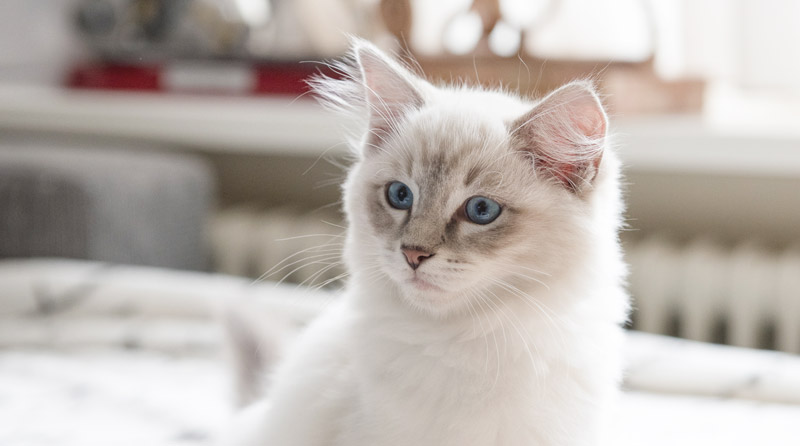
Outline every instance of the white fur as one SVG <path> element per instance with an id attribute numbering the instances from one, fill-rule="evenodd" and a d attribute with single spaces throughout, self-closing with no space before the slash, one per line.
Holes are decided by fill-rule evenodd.
<path id="1" fill-rule="evenodd" d="M 464 446 L 597 445 L 601 440 L 604 420 L 610 413 L 620 377 L 621 324 L 627 316 L 628 302 L 621 284 L 625 273 L 617 240 L 621 209 L 617 159 L 607 146 L 589 188 L 572 190 L 533 168 L 538 159 L 514 152 L 509 127 L 536 106 L 506 94 L 461 88 L 435 88 L 389 61 L 387 76 L 403 76 L 424 99 L 424 105 L 390 117 L 390 132 L 375 140 L 382 147 L 363 147 L 343 189 L 349 226 L 344 256 L 351 275 L 344 298 L 311 325 L 273 376 L 266 399 L 243 411 L 230 444 L 258 446 Z M 397 179 L 404 174 L 397 169 L 405 157 L 420 158 L 419 150 L 456 150 L 474 146 L 474 141 L 484 142 L 459 159 L 464 166 L 479 165 L 497 173 L 499 181 L 465 186 L 460 176 L 440 186 L 447 189 L 429 209 L 423 201 L 434 192 L 416 172 L 403 179 L 420 202 L 418 218 L 440 219 L 446 224 L 449 212 L 471 195 L 489 191 L 519 209 L 500 216 L 522 222 L 514 243 L 490 253 L 440 251 L 415 272 L 445 291 L 425 290 L 408 282 L 414 274 L 399 253 L 399 241 L 378 235 L 370 225 L 368 203 L 376 198 L 368 183 Z M 354 85 L 363 81 L 364 70 L 350 73 L 350 84 L 322 84 L 340 105 L 373 107 Z M 463 223 L 458 230 L 462 236 L 485 231 L 489 228 Z M 465 270 L 447 269 L 446 256 L 463 258 Z M 376 50 L 357 42 L 355 55 Z M 405 217 L 404 211 L 389 210 L 398 223 Z"/>

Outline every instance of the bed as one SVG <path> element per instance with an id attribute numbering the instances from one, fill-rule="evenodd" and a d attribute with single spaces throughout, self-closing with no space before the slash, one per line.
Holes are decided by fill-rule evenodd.
<path id="1" fill-rule="evenodd" d="M 0 445 L 213 445 L 225 427 L 234 405 L 217 314 L 228 298 L 249 298 L 263 311 L 278 312 L 300 327 L 337 297 L 332 293 L 251 281 L 231 276 L 68 260 L 41 259 L 0 261 Z M 626 378 L 613 432 L 615 445 L 800 445 L 800 358 L 792 355 L 699 343 L 630 331 L 628 335 Z"/>

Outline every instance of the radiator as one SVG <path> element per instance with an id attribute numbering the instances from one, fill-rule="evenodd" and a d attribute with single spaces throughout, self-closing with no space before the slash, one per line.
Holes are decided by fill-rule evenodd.
<path id="1" fill-rule="evenodd" d="M 630 265 L 629 288 L 634 301 L 633 327 L 642 331 L 683 337 L 695 340 L 800 353 L 800 247 L 771 250 L 754 243 L 744 243 L 728 246 L 700 238 L 688 243 L 679 243 L 655 236 L 626 244 L 626 259 Z M 344 230 L 338 223 L 341 219 L 335 214 L 306 213 L 285 209 L 262 211 L 245 207 L 219 212 L 212 226 L 212 239 L 216 271 L 276 281 L 280 280 L 316 287 L 338 287 L 344 275 L 339 259 Z"/>
<path id="2" fill-rule="evenodd" d="M 754 242 L 745 242 L 729 246 L 699 238 L 688 243 L 678 243 L 659 237 L 652 237 L 626 245 L 626 257 L 631 269 L 629 288 L 634 301 L 633 327 L 644 331 L 678 336 L 700 341 L 715 342 L 754 348 L 768 348 L 800 354 L 800 248 L 769 249 Z"/>
<path id="3" fill-rule="evenodd" d="M 211 225 L 211 243 L 215 271 L 235 275 L 250 277 L 256 280 L 266 280 L 300 284 L 318 288 L 339 286 L 344 274 L 340 260 L 344 229 L 341 225 L 341 217 L 333 213 L 299 211 L 287 208 L 271 209 L 267 211 L 244 207 L 222 210 L 213 219 Z"/>

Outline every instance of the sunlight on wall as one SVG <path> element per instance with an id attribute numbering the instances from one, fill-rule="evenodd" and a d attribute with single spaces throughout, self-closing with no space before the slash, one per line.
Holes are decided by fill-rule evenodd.
<path id="1" fill-rule="evenodd" d="M 490 38 L 491 48 L 496 54 L 506 56 L 515 54 L 521 43 L 530 54 L 542 57 L 560 59 L 639 61 L 648 58 L 652 53 L 652 32 L 646 9 L 640 0 L 563 0 L 559 2 L 548 0 L 500 0 L 502 18 Z M 420 54 L 439 54 L 445 51 L 456 54 L 469 53 L 475 46 L 480 35 L 481 24 L 477 14 L 469 12 L 471 2 L 467 0 L 445 0 L 434 2 L 422 0 L 412 0 L 414 11 L 414 22 L 412 44 Z"/>

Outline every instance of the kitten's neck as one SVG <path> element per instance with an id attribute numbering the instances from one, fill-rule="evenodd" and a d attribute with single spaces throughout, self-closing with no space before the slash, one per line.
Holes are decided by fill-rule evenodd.
<path id="1" fill-rule="evenodd" d="M 485 384 L 484 390 L 492 389 L 495 379 L 484 381 L 484 377 L 498 377 L 507 372 L 519 372 L 543 376 L 546 372 L 548 360 L 563 355 L 571 338 L 567 328 L 575 324 L 563 323 L 563 309 L 541 308 L 519 297 L 521 290 L 514 292 L 502 289 L 493 290 L 492 300 L 474 301 L 464 310 L 438 318 L 414 308 L 404 300 L 396 286 L 387 279 L 387 283 L 363 285 L 352 288 L 349 302 L 355 315 L 353 327 L 355 337 L 361 344 L 359 351 L 371 352 L 369 358 L 361 358 L 375 370 L 382 370 L 396 362 L 399 354 L 408 360 L 406 367 L 423 367 L 427 373 L 435 369 L 458 370 L 461 376 L 471 376 L 472 382 Z"/>

